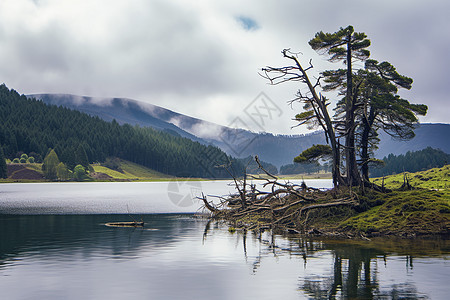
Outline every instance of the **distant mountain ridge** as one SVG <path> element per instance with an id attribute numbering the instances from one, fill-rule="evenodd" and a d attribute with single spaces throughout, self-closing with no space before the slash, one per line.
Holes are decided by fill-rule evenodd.
<path id="1" fill-rule="evenodd" d="M 134 125 L 147 126 L 192 139 L 204 144 L 213 144 L 234 157 L 242 158 L 252 155 L 258 155 L 260 159 L 273 164 L 278 167 L 292 163 L 294 157 L 314 144 L 325 144 L 325 138 L 323 132 L 315 132 L 305 135 L 275 135 L 268 133 L 256 133 L 241 129 L 230 128 L 178 113 L 152 104 L 124 98 L 99 98 L 62 94 L 34 94 L 27 96 L 37 98 L 49 104 L 60 105 L 96 116 L 108 121 L 115 120 L 121 124 L 126 123 Z M 409 141 L 397 141 L 381 132 L 379 148 L 376 152 L 376 157 L 381 159 L 391 153 L 397 155 L 412 151 L 421 150 L 429 146 L 450 153 L 450 124 L 420 124 L 416 130 L 416 137 Z"/>
<path id="2" fill-rule="evenodd" d="M 181 114 L 150 104 L 145 103 L 130 99 L 116 98 L 100 98 L 81 96 L 66 94 L 33 94 L 27 96 L 42 100 L 44 103 L 66 107 L 86 113 L 93 116 L 97 116 L 107 121 L 111 121 L 114 119 L 120 124 L 127 123 L 133 125 L 139 125 L 145 127 L 149 127 L 178 134 L 183 137 L 189 138 L 193 140 L 205 143 L 202 139 L 194 135 L 167 121 Z"/>

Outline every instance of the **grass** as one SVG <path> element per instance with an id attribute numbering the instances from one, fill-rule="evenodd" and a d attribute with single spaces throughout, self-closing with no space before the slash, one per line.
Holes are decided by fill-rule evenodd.
<path id="1" fill-rule="evenodd" d="M 424 189 L 418 189 L 410 191 L 396 191 L 385 194 L 374 192 L 371 201 L 377 201 L 382 204 L 371 208 L 348 219 L 341 222 L 339 227 L 348 231 L 358 231 L 373 235 L 387 235 L 391 234 L 409 236 L 442 233 L 449 233 L 450 229 L 450 191 L 432 191 Z"/>
<path id="2" fill-rule="evenodd" d="M 24 164 L 24 166 L 35 171 L 40 172 L 38 173 L 43 174 L 42 167 L 42 163 L 30 163 L 28 164 Z"/>
<path id="3" fill-rule="evenodd" d="M 158 172 L 149 168 L 127 161 L 123 160 L 121 160 L 121 167 L 126 175 L 127 174 L 128 174 L 135 177 L 145 179 L 164 179 L 173 178 L 173 176 L 172 176 Z"/>
<path id="4" fill-rule="evenodd" d="M 97 182 L 106 181 L 164 181 L 177 179 L 177 178 L 151 169 L 129 161 L 124 160 L 120 160 L 120 164 L 121 172 L 96 164 L 91 165 L 94 172 L 106 174 L 110 178 L 102 178 L 101 176 L 97 179 L 87 176 L 84 181 L 93 181 Z M 24 178 L 16 179 L 8 178 L 6 179 L 0 179 L 0 183 L 32 182 L 48 182 L 44 179 L 36 179 Z M 36 171 L 41 174 L 43 174 L 42 169 L 42 163 L 35 163 L 31 164 L 20 164 L 22 167 Z M 191 181 L 206 180 L 202 178 L 178 178 L 184 181 L 188 180 Z"/>
<path id="5" fill-rule="evenodd" d="M 166 180 L 174 177 L 164 174 L 134 163 L 124 160 L 120 160 L 120 167 L 122 170 L 122 172 L 116 171 L 100 165 L 92 165 L 95 172 L 103 173 L 109 176 L 114 180 L 121 180 L 144 181 Z"/>
<path id="6" fill-rule="evenodd" d="M 115 179 L 126 179 L 133 180 L 137 179 L 136 177 L 131 175 L 132 174 L 127 174 L 116 171 L 103 166 L 97 165 L 93 165 L 93 168 L 95 172 L 103 173 Z"/>
<path id="7" fill-rule="evenodd" d="M 428 189 L 445 190 L 450 189 L 450 165 L 447 165 L 441 168 L 435 168 L 424 171 L 413 173 L 405 172 L 411 186 L 417 188 Z M 400 173 L 402 174 L 393 175 L 385 177 L 384 182 L 385 186 L 392 189 L 396 189 L 400 188 L 404 181 L 404 173 Z M 376 184 L 381 185 L 384 178 L 375 178 L 371 180 Z"/>
<path id="8" fill-rule="evenodd" d="M 408 172 L 400 174 L 388 176 L 384 178 L 384 186 L 395 191 L 385 194 L 373 193 L 372 199 L 366 199 L 366 203 L 370 205 L 370 201 L 377 201 L 382 204 L 373 207 L 368 210 L 341 222 L 340 227 L 349 230 L 354 230 L 363 232 L 367 234 L 379 233 L 384 235 L 392 233 L 403 235 L 432 234 L 441 233 L 446 234 L 450 234 L 450 164 L 440 168 L 435 168 L 424 171 L 413 173 Z M 403 185 L 405 173 L 410 185 L 415 189 L 408 191 L 397 191 Z M 371 180 L 380 186 L 383 182 L 383 178 L 376 178 Z"/>

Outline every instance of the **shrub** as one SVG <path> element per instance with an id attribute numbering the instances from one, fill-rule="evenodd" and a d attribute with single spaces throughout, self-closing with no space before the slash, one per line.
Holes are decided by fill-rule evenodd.
<path id="1" fill-rule="evenodd" d="M 86 173 L 85 168 L 81 165 L 76 165 L 74 169 L 74 179 L 78 181 L 82 181 L 85 177 Z"/>

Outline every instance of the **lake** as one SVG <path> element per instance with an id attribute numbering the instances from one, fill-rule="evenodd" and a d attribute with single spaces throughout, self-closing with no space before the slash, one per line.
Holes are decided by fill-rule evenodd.
<path id="1" fill-rule="evenodd" d="M 448 299 L 450 267 L 450 242 L 440 239 L 375 239 L 369 242 L 280 236 L 265 232 L 229 232 L 227 224 L 212 222 L 191 213 L 198 210 L 200 203 L 184 196 L 203 192 L 207 194 L 224 194 L 224 190 L 233 191 L 226 181 L 209 182 L 187 182 L 173 186 L 171 182 L 155 183 L 8 184 L 0 184 L 0 290 L 3 299 L 279 299 Z M 104 226 L 109 221 L 129 221 L 133 218 L 146 221 L 145 228 L 115 228 Z"/>
<path id="2" fill-rule="evenodd" d="M 193 213 L 198 212 L 203 203 L 195 198 L 202 195 L 223 196 L 229 193 L 235 193 L 235 188 L 231 181 L 226 180 L 210 181 L 180 181 L 174 180 L 165 182 L 121 182 L 51 183 L 9 183 L 0 185 L 0 213 L 17 214 L 95 214 L 136 213 L 140 214 L 157 213 Z M 330 188 L 333 183 L 328 179 L 305 180 L 308 186 Z M 211 202 L 218 198 L 210 197 Z M 293 183 L 301 183 L 298 179 Z"/>

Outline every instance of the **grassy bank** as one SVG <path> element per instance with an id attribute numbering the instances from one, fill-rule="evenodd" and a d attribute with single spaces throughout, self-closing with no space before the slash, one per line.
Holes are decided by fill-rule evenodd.
<path id="1" fill-rule="evenodd" d="M 381 186 L 383 182 L 388 187 L 392 189 L 396 189 L 400 188 L 404 181 L 405 174 L 411 186 L 415 188 L 429 189 L 444 190 L 450 190 L 450 165 L 447 165 L 441 168 L 435 168 L 424 171 L 413 173 L 407 172 L 395 175 L 388 176 L 384 178 L 376 178 L 371 181 Z"/>
<path id="2" fill-rule="evenodd" d="M 99 164 L 92 165 L 94 172 L 89 175 L 97 181 L 158 181 L 174 179 L 172 178 L 174 177 L 153 170 L 143 166 L 124 160 L 120 160 L 120 171 L 111 169 L 106 167 Z"/>
<path id="3" fill-rule="evenodd" d="M 177 178 L 125 160 L 119 160 L 118 171 L 98 164 L 91 164 L 91 170 L 83 181 L 88 182 L 109 182 L 132 181 L 165 181 L 177 179 Z M 10 164 L 8 166 L 8 178 L 4 179 L 0 179 L 0 183 L 16 183 L 21 182 L 26 183 L 45 182 L 49 182 L 44 176 L 42 169 L 42 164 L 37 163 L 29 164 Z M 204 180 L 200 178 L 180 178 L 180 180 Z"/>
<path id="4" fill-rule="evenodd" d="M 232 208 L 227 212 L 216 214 L 230 221 L 230 226 L 236 229 L 272 228 L 276 230 L 349 237 L 360 237 L 395 236 L 410 237 L 424 235 L 437 235 L 448 236 L 450 232 L 450 191 L 448 182 L 450 178 L 450 166 L 406 175 L 411 184 L 416 189 L 404 191 L 397 190 L 403 183 L 404 174 L 385 177 L 384 182 L 385 186 L 394 190 L 388 194 L 366 189 L 364 192 L 358 189 L 350 190 L 343 189 L 325 192 L 315 191 L 305 191 L 298 195 L 292 194 L 279 198 L 267 199 L 248 208 Z M 373 179 L 379 184 L 384 179 Z"/>

